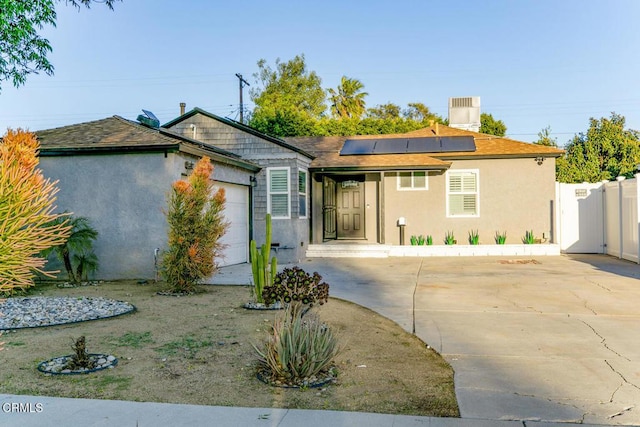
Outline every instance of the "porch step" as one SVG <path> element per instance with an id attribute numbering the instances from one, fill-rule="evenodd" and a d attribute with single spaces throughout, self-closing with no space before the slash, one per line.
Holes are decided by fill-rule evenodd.
<path id="1" fill-rule="evenodd" d="M 377 245 L 355 244 L 310 244 L 306 252 L 306 257 L 311 258 L 387 258 L 391 249 L 391 245 Z"/>

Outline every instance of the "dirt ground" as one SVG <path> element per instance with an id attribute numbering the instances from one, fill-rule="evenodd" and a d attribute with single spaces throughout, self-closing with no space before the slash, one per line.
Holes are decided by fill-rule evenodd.
<path id="1" fill-rule="evenodd" d="M 266 385 L 256 378 L 256 354 L 251 344 L 261 346 L 276 312 L 246 310 L 240 306 L 251 299 L 249 288 L 240 286 L 202 286 L 197 294 L 183 297 L 160 296 L 161 285 L 122 281 L 75 288 L 58 288 L 54 285 L 38 285 L 32 296 L 100 296 L 130 302 L 137 307 L 136 312 L 114 318 L 53 327 L 18 330 L 4 334 L 5 348 L 0 354 L 0 393 L 230 406 L 339 410 L 452 417 L 460 416 L 455 396 L 452 369 L 440 356 L 415 337 L 407 333 L 396 324 L 363 307 L 333 298 L 327 304 L 313 309 L 339 336 L 343 350 L 335 361 L 339 371 L 338 382 L 321 388 L 285 389 Z M 82 335 L 86 336 L 88 352 L 112 354 L 119 359 L 118 367 L 86 375 L 46 376 L 36 370 L 37 363 L 54 357 L 70 354 L 73 340 Z"/>

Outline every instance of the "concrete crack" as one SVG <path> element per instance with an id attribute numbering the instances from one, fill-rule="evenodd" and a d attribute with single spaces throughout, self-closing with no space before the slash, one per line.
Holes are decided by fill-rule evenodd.
<path id="1" fill-rule="evenodd" d="M 639 390 L 640 390 L 640 386 L 637 385 L 627 380 L 624 375 L 618 371 L 605 359 L 605 363 L 609 366 L 611 370 L 615 373 L 622 379 L 624 383 L 628 384 L 633 387 Z M 622 383 L 618 389 L 618 390 L 622 387 Z"/>
<path id="2" fill-rule="evenodd" d="M 593 309 L 587 305 L 588 301 L 586 299 L 582 298 L 572 291 L 570 291 L 570 293 L 583 302 L 583 306 L 588 310 L 592 312 L 594 315 L 598 315 L 598 313 Z"/>
<path id="3" fill-rule="evenodd" d="M 595 282 L 588 277 L 585 276 L 584 279 L 588 282 L 593 284 L 609 292 L 611 292 L 611 289 L 597 282 Z"/>
<path id="4" fill-rule="evenodd" d="M 588 323 L 581 319 L 579 319 L 581 322 L 591 329 L 593 333 L 601 339 L 601 343 L 605 348 L 613 353 L 619 357 L 620 357 L 630 362 L 632 360 L 611 349 L 606 342 L 606 338 L 605 338 L 600 334 Z"/>

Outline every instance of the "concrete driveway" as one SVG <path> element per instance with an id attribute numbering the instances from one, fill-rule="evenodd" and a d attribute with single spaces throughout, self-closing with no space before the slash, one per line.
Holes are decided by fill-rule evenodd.
<path id="1" fill-rule="evenodd" d="M 455 382 L 462 418 L 533 420 L 602 424 L 640 425 L 640 266 L 605 256 L 593 255 L 563 256 L 539 257 L 534 260 L 521 258 L 510 259 L 489 257 L 441 258 L 335 259 L 306 259 L 301 264 L 305 269 L 319 272 L 331 286 L 331 295 L 364 305 L 395 321 L 437 350 L 455 368 Z"/>

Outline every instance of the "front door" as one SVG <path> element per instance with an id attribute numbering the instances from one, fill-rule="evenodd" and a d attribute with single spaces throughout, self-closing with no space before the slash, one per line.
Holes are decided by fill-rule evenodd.
<path id="1" fill-rule="evenodd" d="M 337 183 L 337 239 L 365 239 L 364 220 L 364 182 L 354 179 L 350 179 Z"/>
<path id="2" fill-rule="evenodd" d="M 336 225 L 337 227 L 336 206 L 336 180 L 326 176 L 323 179 L 323 240 L 335 239 L 337 238 Z"/>

